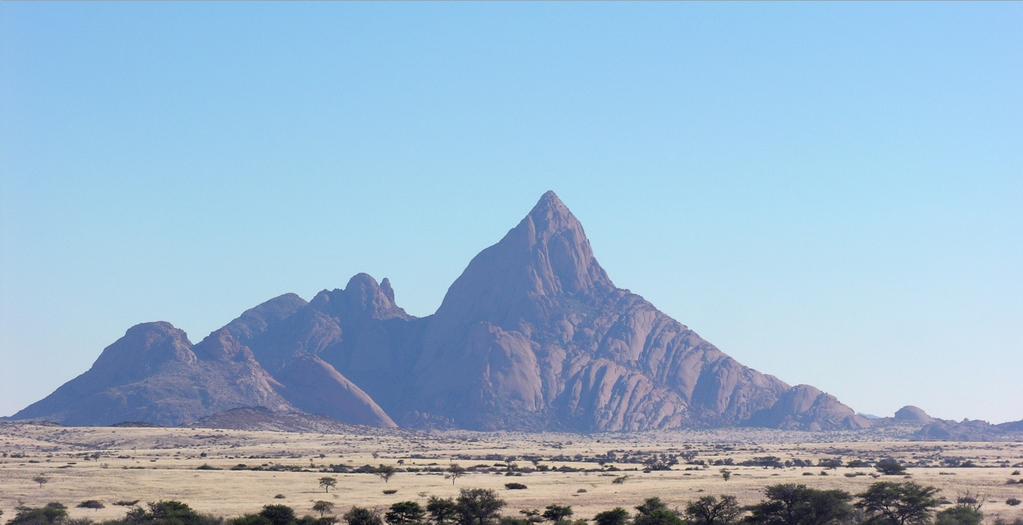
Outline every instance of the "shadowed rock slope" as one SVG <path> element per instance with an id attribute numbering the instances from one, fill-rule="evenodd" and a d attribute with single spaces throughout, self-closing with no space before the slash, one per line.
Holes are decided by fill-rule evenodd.
<path id="1" fill-rule="evenodd" d="M 416 319 L 397 306 L 391 284 L 359 273 L 342 289 L 320 291 L 309 303 L 289 293 L 251 309 L 192 348 L 183 333 L 164 323 L 154 323 L 161 335 L 152 342 L 129 334 L 106 350 L 93 369 L 60 388 L 54 394 L 17 414 L 15 418 L 46 418 L 74 424 L 96 424 L 124 420 L 181 423 L 237 407 L 257 406 L 276 411 L 299 411 L 348 423 L 382 426 L 442 427 L 495 430 L 629 431 L 691 427 L 752 426 L 813 430 L 858 429 L 870 423 L 829 395 L 807 385 L 793 386 L 740 364 L 636 294 L 616 287 L 596 259 L 580 223 L 556 195 L 548 191 L 523 220 L 497 243 L 478 254 L 450 288 L 436 314 Z"/>

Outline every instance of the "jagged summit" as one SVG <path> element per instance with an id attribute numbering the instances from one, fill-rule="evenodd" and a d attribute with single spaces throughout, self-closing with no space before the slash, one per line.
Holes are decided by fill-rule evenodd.
<path id="1" fill-rule="evenodd" d="M 511 314 L 523 304 L 544 296 L 581 295 L 597 295 L 614 289 L 614 285 L 594 257 L 591 247 L 581 224 L 553 191 L 547 191 L 527 215 L 497 243 L 487 248 L 477 255 L 450 288 L 436 315 L 442 318 L 457 318 L 470 321 L 481 319 L 497 320 Z"/>
<path id="2" fill-rule="evenodd" d="M 310 303 L 313 307 L 344 319 L 366 317 L 374 319 L 411 318 L 405 311 L 394 303 L 394 292 L 388 279 L 384 278 L 384 284 L 378 283 L 371 275 L 364 273 L 358 273 L 352 277 L 344 288 L 330 291 L 325 290 L 318 293 Z"/>

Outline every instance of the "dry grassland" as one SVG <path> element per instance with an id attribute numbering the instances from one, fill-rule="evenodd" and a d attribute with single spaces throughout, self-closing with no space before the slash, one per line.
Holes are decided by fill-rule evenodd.
<path id="1" fill-rule="evenodd" d="M 874 481 L 872 468 L 694 466 L 682 461 L 667 471 L 643 472 L 642 459 L 652 453 L 689 454 L 709 463 L 730 458 L 735 464 L 755 457 L 774 456 L 782 460 L 835 458 L 872 460 L 890 456 L 905 462 L 936 465 L 908 469 L 914 481 L 939 487 L 950 500 L 967 491 L 985 496 L 984 512 L 990 517 L 1023 518 L 1023 508 L 1006 506 L 1007 497 L 1023 498 L 1023 484 L 1007 484 L 1023 466 L 1023 444 L 884 441 L 861 441 L 857 434 L 819 434 L 770 431 L 722 431 L 583 436 L 556 434 L 425 433 L 366 431 L 343 434 L 292 433 L 199 429 L 127 428 L 73 428 L 0 423 L 0 508 L 9 519 L 18 505 L 35 506 L 58 500 L 69 507 L 72 516 L 99 519 L 122 517 L 128 508 L 114 502 L 178 499 L 201 511 L 229 517 L 255 511 L 268 503 L 283 503 L 309 514 L 314 501 L 324 499 L 335 503 L 340 513 L 352 505 L 383 508 L 397 501 L 414 500 L 424 503 L 429 495 L 452 496 L 462 487 L 495 488 L 507 502 L 506 515 L 556 502 L 573 505 L 577 517 L 590 518 L 597 512 L 618 506 L 630 509 L 647 497 L 658 496 L 674 506 L 703 495 L 731 494 L 745 504 L 759 500 L 765 485 L 787 482 L 859 492 Z M 490 468 L 493 472 L 471 472 L 453 482 L 441 472 L 399 472 L 387 482 L 369 473 L 323 473 L 331 465 L 393 465 L 397 468 L 440 471 L 452 464 Z M 941 466 L 947 457 L 972 461 L 977 467 L 955 468 Z M 326 495 L 317 482 L 323 476 L 337 477 L 337 488 Z M 85 499 L 98 499 L 107 506 L 99 511 L 74 508 Z M 507 475 L 509 456 L 517 468 L 529 470 L 539 466 L 553 470 Z M 527 484 L 527 490 L 506 490 L 508 481 Z M 49 480 L 42 487 L 32 480 L 40 474 Z M 599 471 L 557 472 L 560 467 Z M 722 480 L 722 468 L 733 472 L 730 481 Z M 614 461 L 607 461 L 607 452 L 614 451 Z M 628 476 L 621 484 L 612 481 L 621 476 Z M 606 464 L 620 470 L 606 471 Z"/>

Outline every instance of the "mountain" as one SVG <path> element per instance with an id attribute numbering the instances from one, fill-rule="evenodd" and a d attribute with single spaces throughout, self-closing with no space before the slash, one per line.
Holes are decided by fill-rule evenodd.
<path id="1" fill-rule="evenodd" d="M 42 419 L 70 425 L 109 425 L 129 421 L 168 426 L 191 423 L 203 417 L 242 406 L 257 406 L 276 411 L 294 411 L 294 390 L 301 387 L 290 381 L 293 375 L 281 374 L 283 382 L 272 376 L 257 362 L 250 349 L 239 343 L 226 328 L 215 332 L 194 347 L 183 332 L 165 321 L 135 325 L 120 339 L 105 349 L 91 369 L 57 389 L 53 394 L 15 414 L 13 419 Z M 340 377 L 335 385 L 325 381 L 320 384 L 334 414 L 343 417 L 346 422 L 379 426 L 396 426 L 377 405 L 354 385 Z M 319 378 L 315 373 L 309 373 L 310 381 Z M 333 407 L 342 407 L 347 411 L 342 414 Z"/>
<path id="2" fill-rule="evenodd" d="M 996 425 L 983 420 L 969 420 L 955 421 L 935 419 L 918 430 L 912 436 L 915 440 L 936 441 L 1023 441 L 1023 421 L 1009 422 Z"/>
<path id="3" fill-rule="evenodd" d="M 53 394 L 15 414 L 14 419 L 45 419 L 72 425 L 99 425 L 133 421 L 165 425 L 178 424 L 199 416 L 239 406 L 255 404 L 275 409 L 285 408 L 288 403 L 277 394 L 274 381 L 245 349 L 237 347 L 226 348 L 219 354 L 197 353 L 183 331 L 166 322 L 143 323 L 130 328 L 125 335 L 103 351 L 90 370 L 61 386 Z"/>
<path id="4" fill-rule="evenodd" d="M 179 425 L 239 407 L 264 407 L 273 412 L 294 412 L 363 425 L 506 430 L 625 431 L 694 427 L 751 426 L 815 430 L 860 429 L 871 424 L 832 396 L 808 385 L 793 386 L 742 365 L 638 295 L 615 286 L 595 257 L 581 224 L 553 192 L 546 193 L 524 219 L 497 242 L 476 256 L 448 291 L 436 313 L 419 319 L 397 306 L 391 283 L 358 273 L 343 289 L 323 290 L 308 302 L 290 293 L 250 309 L 193 347 L 182 332 L 163 322 L 141 325 L 106 350 L 92 369 L 13 417 L 46 419 L 75 424 L 103 424 L 127 420 Z M 158 335 L 142 337 L 136 332 L 158 331 Z"/>

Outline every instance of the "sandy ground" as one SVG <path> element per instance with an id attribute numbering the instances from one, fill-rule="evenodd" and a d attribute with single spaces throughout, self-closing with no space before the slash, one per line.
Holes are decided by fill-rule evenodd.
<path id="1" fill-rule="evenodd" d="M 413 500 L 424 503 L 430 495 L 453 496 L 462 487 L 494 488 L 508 503 L 504 514 L 557 502 L 572 505 L 577 517 L 590 518 L 597 512 L 618 506 L 630 509 L 647 497 L 658 496 L 676 507 L 702 495 L 735 495 L 744 505 L 759 500 L 765 485 L 788 482 L 859 492 L 874 481 L 872 468 L 787 467 L 695 466 L 681 462 L 667 471 L 642 472 L 642 453 L 694 454 L 696 459 L 709 462 L 730 458 L 734 463 L 760 456 L 817 461 L 822 458 L 873 459 L 890 456 L 931 466 L 908 469 L 913 481 L 939 487 L 948 499 L 967 492 L 983 495 L 987 517 L 1023 518 L 1023 506 L 1009 507 L 1004 501 L 1011 497 L 1023 498 L 1023 484 L 1007 484 L 1007 479 L 1023 480 L 1012 472 L 1023 469 L 1023 443 L 940 443 L 893 441 L 862 441 L 852 434 L 818 434 L 765 431 L 724 431 L 585 436 L 557 434 L 414 433 L 369 431 L 347 434 L 261 432 L 197 429 L 117 428 L 75 428 L 4 424 L 0 428 L 0 509 L 8 520 L 18 505 L 39 505 L 56 500 L 70 507 L 72 516 L 105 519 L 122 517 L 129 507 L 114 504 L 119 501 L 179 499 L 202 511 L 229 517 L 259 510 L 264 504 L 283 503 L 309 514 L 314 501 L 334 501 L 339 513 L 354 504 L 382 509 L 396 501 Z M 470 473 L 452 482 L 441 473 L 399 471 L 387 483 L 374 474 L 327 474 L 318 471 L 334 463 L 351 466 L 389 464 L 401 469 L 447 468 L 450 464 L 491 466 L 498 472 Z M 594 458 L 615 450 L 614 472 L 532 472 L 508 476 L 506 457 L 519 467 L 543 466 L 603 470 Z M 946 457 L 973 461 L 977 468 L 941 467 Z M 241 463 L 248 468 L 302 468 L 308 472 L 228 470 Z M 337 478 L 337 487 L 325 495 L 317 480 L 325 475 Z M 79 501 L 97 499 L 107 506 L 99 511 L 75 508 Z M 506 490 L 508 481 L 526 484 L 527 490 Z M 41 486 L 32 480 L 40 474 L 49 480 Z M 733 473 L 727 482 L 720 473 L 725 468 Z M 611 483 L 624 474 L 624 483 Z M 198 469 L 204 465 L 222 470 Z"/>

